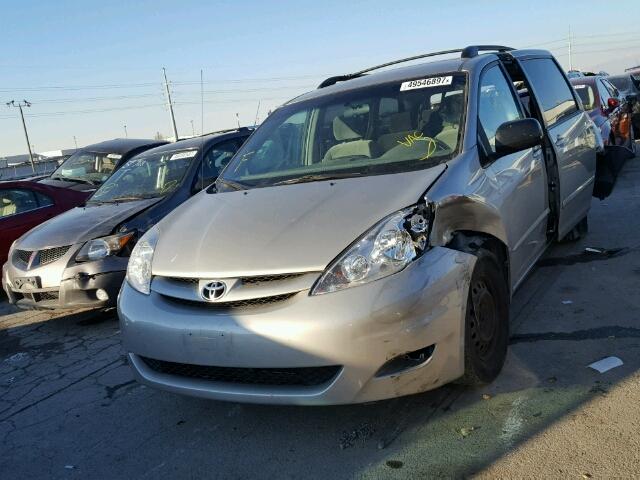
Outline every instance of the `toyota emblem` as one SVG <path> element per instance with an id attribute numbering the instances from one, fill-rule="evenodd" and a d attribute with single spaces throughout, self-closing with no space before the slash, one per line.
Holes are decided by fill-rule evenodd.
<path id="1" fill-rule="evenodd" d="M 215 301 L 221 298 L 226 292 L 226 283 L 219 281 L 213 281 L 209 282 L 202 286 L 201 290 L 201 294 L 202 298 L 206 301 L 211 302 Z"/>

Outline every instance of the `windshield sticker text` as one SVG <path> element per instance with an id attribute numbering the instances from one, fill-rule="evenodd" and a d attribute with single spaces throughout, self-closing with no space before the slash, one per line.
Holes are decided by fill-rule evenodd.
<path id="1" fill-rule="evenodd" d="M 424 136 L 423 132 L 417 132 L 406 135 L 403 140 L 397 141 L 397 143 L 407 148 L 414 146 L 418 142 L 426 142 L 426 155 L 420 158 L 420 160 L 425 160 L 430 158 L 433 154 L 437 148 L 435 140 L 433 138 Z"/>
<path id="2" fill-rule="evenodd" d="M 170 160 L 175 160 L 194 157 L 196 155 L 197 151 L 198 150 L 193 150 L 189 151 L 185 151 L 173 154 L 170 158 Z"/>
<path id="3" fill-rule="evenodd" d="M 435 77 L 419 79 L 405 82 L 401 83 L 400 91 L 405 91 L 415 89 L 425 88 L 446 85 L 450 85 L 452 82 L 452 76 L 447 76 L 445 77 Z"/>

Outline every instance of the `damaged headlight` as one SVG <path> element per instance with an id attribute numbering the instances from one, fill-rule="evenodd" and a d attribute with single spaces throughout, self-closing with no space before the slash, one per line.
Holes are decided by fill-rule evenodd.
<path id="1" fill-rule="evenodd" d="M 121 251 L 133 236 L 133 232 L 112 235 L 88 241 L 80 250 L 76 256 L 76 261 L 89 261 L 98 260 L 117 253 Z"/>
<path id="2" fill-rule="evenodd" d="M 312 289 L 310 295 L 316 295 L 328 293 L 363 284 L 397 273 L 426 250 L 432 214 L 429 206 L 421 204 L 401 210 L 385 218 L 363 235 L 342 254 L 330 264 Z"/>
<path id="3" fill-rule="evenodd" d="M 130 257 L 127 268 L 126 279 L 130 286 L 141 293 L 148 295 L 150 292 L 150 286 L 152 275 L 151 267 L 154 253 L 158 238 L 158 232 L 157 228 L 153 227 L 143 235 L 134 248 Z"/>

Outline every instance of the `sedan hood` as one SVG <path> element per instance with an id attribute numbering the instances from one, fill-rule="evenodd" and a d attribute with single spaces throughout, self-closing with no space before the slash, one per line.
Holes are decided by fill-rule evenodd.
<path id="1" fill-rule="evenodd" d="M 35 250 L 51 247 L 71 245 L 87 241 L 102 236 L 109 235 L 117 225 L 159 201 L 159 198 L 118 203 L 98 204 L 89 204 L 84 207 L 76 207 L 36 227 L 22 237 L 18 243 L 20 249 Z"/>
<path id="2" fill-rule="evenodd" d="M 160 234 L 153 261 L 153 274 L 166 276 L 227 277 L 312 271 L 321 271 L 342 251 L 366 231 L 389 214 L 415 203 L 445 169 L 446 165 L 439 165 L 430 169 L 396 174 L 313 182 L 214 194 L 201 193 L 174 211 L 159 224 Z"/>

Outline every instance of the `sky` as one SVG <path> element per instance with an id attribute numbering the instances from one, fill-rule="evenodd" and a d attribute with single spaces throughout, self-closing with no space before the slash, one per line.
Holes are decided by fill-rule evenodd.
<path id="1" fill-rule="evenodd" d="M 640 1 L 617 0 L 612 8 L 606 2 L 541 0 L 531 2 L 473 1 L 440 2 L 362 1 L 331 0 L 263 1 L 127 0 L 93 1 L 63 0 L 0 0 L 3 17 L 0 37 L 0 156 L 26 153 L 26 143 L 17 109 L 3 106 L 7 101 L 28 99 L 33 105 L 24 112 L 31 143 L 36 152 L 72 148 L 118 137 L 128 137 L 151 138 L 156 134 L 173 135 L 163 86 L 162 67 L 166 68 L 180 136 L 251 124 L 288 99 L 316 87 L 324 77 L 358 70 L 394 59 L 473 44 L 502 44 L 518 48 L 537 47 L 551 50 L 566 69 L 570 67 L 568 40 L 571 31 L 573 68 L 620 73 L 627 67 L 640 65 Z M 204 90 L 204 116 L 201 111 L 201 70 Z"/>

